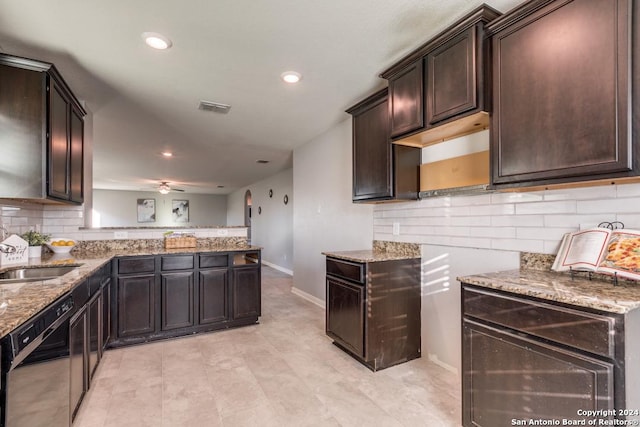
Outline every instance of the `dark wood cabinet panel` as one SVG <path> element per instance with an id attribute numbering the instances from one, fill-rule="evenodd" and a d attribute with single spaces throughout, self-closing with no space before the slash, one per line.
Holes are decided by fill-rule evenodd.
<path id="1" fill-rule="evenodd" d="M 257 317 L 261 315 L 261 276 L 259 268 L 251 267 L 245 267 L 241 268 L 234 268 L 233 271 L 233 314 L 234 319 Z"/>
<path id="2" fill-rule="evenodd" d="M 0 185 L 0 198 L 49 199 L 77 204 L 83 202 L 83 118 L 86 113 L 53 64 L 4 54 L 0 54 L 0 114 L 4 119 L 3 136 L 0 140 L 0 151 L 7 155 L 11 165 L 6 178 Z"/>
<path id="3" fill-rule="evenodd" d="M 107 278 L 103 283 L 101 288 L 102 308 L 102 320 L 101 347 L 101 351 L 105 349 L 109 343 L 111 336 L 111 279 Z"/>
<path id="4" fill-rule="evenodd" d="M 161 305 L 162 309 L 161 320 L 162 324 L 161 328 L 163 331 L 192 326 L 194 325 L 194 272 L 181 272 L 177 273 L 165 273 L 161 275 Z"/>
<path id="5" fill-rule="evenodd" d="M 355 284 L 332 278 L 327 278 L 326 283 L 327 288 L 326 331 L 327 335 L 358 356 L 364 357 L 365 289 L 363 285 Z"/>
<path id="6" fill-rule="evenodd" d="M 637 145 L 632 140 L 631 66 L 633 54 L 637 54 L 639 43 L 632 43 L 632 3 L 627 0 L 552 0 L 527 3 L 489 25 L 493 55 L 493 94 L 494 110 L 491 121 L 492 182 L 497 188 L 558 183 L 635 175 L 637 170 Z"/>
<path id="7" fill-rule="evenodd" d="M 229 262 L 229 255 L 225 253 L 226 254 L 201 254 L 198 256 L 199 262 L 199 268 L 206 268 L 227 267 Z"/>
<path id="8" fill-rule="evenodd" d="M 70 140 L 70 192 L 70 200 L 77 203 L 82 203 L 84 200 L 84 124 L 83 117 L 75 109 L 71 109 Z"/>
<path id="9" fill-rule="evenodd" d="M 69 168 L 70 154 L 68 121 L 69 119 L 69 105 L 59 87 L 52 81 L 50 84 L 50 104 L 49 108 L 50 122 L 50 131 L 48 169 L 48 195 L 56 198 L 65 199 L 69 199 Z"/>
<path id="10" fill-rule="evenodd" d="M 465 357 L 463 361 L 463 418 L 463 426 L 487 426 L 512 425 L 510 421 L 522 419 L 524 414 L 534 414 L 535 418 L 550 420 L 577 419 L 580 411 L 610 410 L 614 408 L 613 392 L 614 369 L 613 364 L 531 340 L 511 333 L 465 321 L 463 331 Z M 608 420 L 614 417 L 601 417 Z"/>
<path id="11" fill-rule="evenodd" d="M 161 270 L 163 271 L 186 270 L 190 270 L 194 268 L 194 255 L 172 255 L 170 256 L 161 256 Z"/>
<path id="12" fill-rule="evenodd" d="M 478 82 L 476 76 L 482 75 L 477 69 L 483 65 L 482 54 L 477 54 L 477 50 L 480 44 L 477 40 L 478 27 L 473 26 L 427 55 L 426 60 L 426 108 L 427 124 L 432 125 L 460 114 L 466 111 L 476 109 L 482 95 L 478 90 Z"/>
<path id="13" fill-rule="evenodd" d="M 420 149 L 412 147 L 397 147 L 391 144 L 389 137 L 389 120 L 387 102 L 387 89 L 380 91 L 347 110 L 353 117 L 353 202 L 372 202 L 399 199 L 417 199 L 419 178 Z"/>
<path id="14" fill-rule="evenodd" d="M 100 348 L 101 342 L 100 338 L 101 328 L 102 304 L 101 293 L 97 292 L 88 303 L 87 308 L 87 317 L 88 331 L 87 335 L 88 365 L 88 376 L 90 381 L 92 379 L 97 368 L 100 356 Z"/>
<path id="15" fill-rule="evenodd" d="M 227 268 L 204 270 L 199 272 L 199 315 L 198 324 L 208 324 L 223 321 L 229 319 L 229 308 L 228 304 L 229 298 L 229 274 Z"/>
<path id="16" fill-rule="evenodd" d="M 389 111 L 390 133 L 391 137 L 396 137 L 424 127 L 424 119 L 423 84 L 424 79 L 423 74 L 423 65 L 422 58 L 408 65 L 396 74 L 389 78 Z"/>
<path id="17" fill-rule="evenodd" d="M 136 274 L 153 273 L 155 270 L 155 256 L 143 256 L 141 257 L 124 257 L 116 259 L 116 270 L 118 275 L 127 274 Z"/>
<path id="18" fill-rule="evenodd" d="M 155 318 L 156 282 L 156 275 L 140 275 L 142 276 L 119 277 L 117 281 L 117 287 L 118 299 L 117 303 L 118 321 L 118 337 L 139 336 L 143 336 L 154 332 L 156 328 Z"/>
<path id="19" fill-rule="evenodd" d="M 389 131 L 386 89 L 365 100 L 367 104 L 353 113 L 353 201 L 373 199 L 388 198 L 393 197 L 392 154 L 392 148 L 389 138 Z"/>
<path id="20" fill-rule="evenodd" d="M 69 329 L 70 374 L 70 404 L 71 416 L 72 422 L 75 417 L 87 389 L 87 379 L 86 374 L 87 366 L 85 346 L 86 344 L 86 332 L 87 324 L 85 307 L 81 307 L 78 313 L 71 318 Z"/>

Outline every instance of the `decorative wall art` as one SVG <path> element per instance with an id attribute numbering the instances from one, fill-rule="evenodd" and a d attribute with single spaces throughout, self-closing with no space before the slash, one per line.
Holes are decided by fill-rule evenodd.
<path id="1" fill-rule="evenodd" d="M 156 218 L 155 199 L 137 199 L 137 222 L 144 223 L 155 222 Z"/>
<path id="2" fill-rule="evenodd" d="M 185 223 L 189 222 L 189 200 L 172 200 L 172 217 L 174 222 L 181 223 Z"/>

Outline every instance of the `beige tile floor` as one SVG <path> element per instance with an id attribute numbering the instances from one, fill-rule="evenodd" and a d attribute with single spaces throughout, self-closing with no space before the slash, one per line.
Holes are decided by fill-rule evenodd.
<path id="1" fill-rule="evenodd" d="M 119 426 L 190 426 L 390 426 L 460 426 L 460 387 L 458 377 L 423 358 L 373 373 L 333 345 L 324 332 L 324 310 L 290 293 L 292 278 L 269 267 L 263 267 L 263 315 L 258 325 L 107 351 L 73 427 Z"/>

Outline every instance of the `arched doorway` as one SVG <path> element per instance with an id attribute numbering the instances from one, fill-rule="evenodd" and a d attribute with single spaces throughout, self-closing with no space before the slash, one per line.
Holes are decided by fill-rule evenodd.
<path id="1" fill-rule="evenodd" d="M 244 201 L 244 224 L 247 228 L 247 235 L 248 243 L 251 244 L 251 212 L 252 200 L 251 191 L 247 190 L 245 194 Z"/>

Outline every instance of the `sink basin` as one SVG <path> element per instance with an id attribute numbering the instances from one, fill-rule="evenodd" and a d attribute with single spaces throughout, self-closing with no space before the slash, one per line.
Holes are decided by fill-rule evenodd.
<path id="1" fill-rule="evenodd" d="M 39 281 L 53 279 L 61 276 L 76 269 L 79 266 L 54 266 L 52 267 L 45 267 L 27 268 L 11 269 L 4 272 L 0 273 L 0 284 L 5 283 Z"/>

